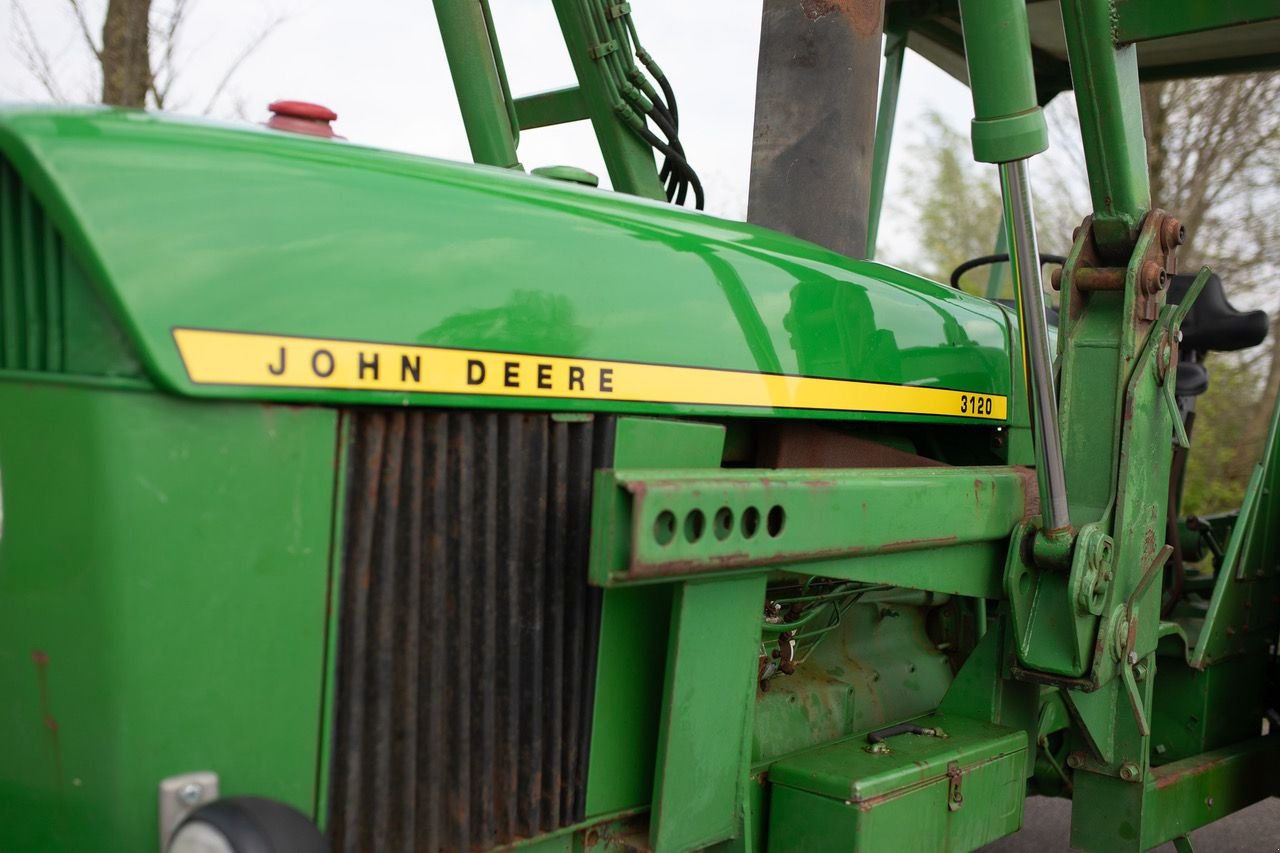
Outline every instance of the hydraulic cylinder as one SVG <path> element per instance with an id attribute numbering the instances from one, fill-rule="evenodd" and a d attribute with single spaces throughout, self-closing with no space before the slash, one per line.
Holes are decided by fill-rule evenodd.
<path id="1" fill-rule="evenodd" d="M 975 160 L 994 163 L 999 167 L 1006 228 L 1022 338 L 1023 363 L 1031 406 L 1044 530 L 1049 534 L 1066 531 L 1070 526 L 1061 443 L 1034 216 L 1026 160 L 1048 148 L 1047 126 L 1036 97 L 1025 1 L 1021 0 L 961 0 L 960 7 L 970 85 L 975 111 L 971 134 Z"/>

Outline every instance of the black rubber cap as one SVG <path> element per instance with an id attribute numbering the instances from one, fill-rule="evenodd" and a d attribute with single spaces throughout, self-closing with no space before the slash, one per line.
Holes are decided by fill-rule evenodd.
<path id="1" fill-rule="evenodd" d="M 204 823 L 219 831 L 230 843 L 235 853 L 329 853 L 329 844 L 317 827 L 306 815 L 291 806 L 268 798 L 244 796 L 220 799 L 197 808 L 179 825 L 178 829 L 193 823 Z"/>

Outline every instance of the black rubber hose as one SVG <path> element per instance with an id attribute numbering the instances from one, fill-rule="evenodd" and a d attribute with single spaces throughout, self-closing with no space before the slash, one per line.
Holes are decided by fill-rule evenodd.
<path id="1" fill-rule="evenodd" d="M 672 161 L 674 169 L 687 179 L 693 190 L 695 197 L 695 207 L 699 210 L 703 210 L 704 200 L 703 188 L 697 176 L 690 167 L 685 159 L 671 146 L 660 139 L 646 128 L 639 131 L 639 135 L 652 147 L 665 155 Z"/>
<path id="2" fill-rule="evenodd" d="M 678 110 L 673 89 L 670 85 L 665 75 L 656 75 L 656 81 L 662 90 L 670 112 L 673 119 L 673 123 L 678 129 Z"/>
<path id="3" fill-rule="evenodd" d="M 669 144 L 680 156 L 685 162 L 687 168 L 687 159 L 670 114 L 665 109 L 655 102 L 654 110 L 649 113 L 650 117 L 667 138 Z M 678 205 L 682 204 L 687 196 L 688 182 L 687 178 L 683 179 L 678 175 L 671 158 L 666 157 L 659 178 L 665 182 L 669 176 L 675 176 L 666 189 L 667 197 L 670 202 L 675 195 L 675 200 Z"/>
<path id="4" fill-rule="evenodd" d="M 956 267 L 952 272 L 950 278 L 950 283 L 953 288 L 960 289 L 960 278 L 967 272 L 978 267 L 995 263 L 1008 262 L 1011 256 L 1007 253 L 998 253 L 980 256 L 967 260 Z M 1067 257 L 1053 254 L 1039 253 L 1040 265 L 1052 263 L 1062 265 L 1066 263 Z"/>

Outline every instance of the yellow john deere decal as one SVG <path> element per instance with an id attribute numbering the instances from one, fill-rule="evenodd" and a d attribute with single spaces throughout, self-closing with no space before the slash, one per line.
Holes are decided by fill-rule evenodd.
<path id="1" fill-rule="evenodd" d="M 190 379 L 199 384 L 309 388 L 631 401 L 642 402 L 925 414 L 1000 420 L 1006 419 L 1006 396 L 942 389 L 717 369 L 379 343 L 177 328 L 172 332 Z"/>

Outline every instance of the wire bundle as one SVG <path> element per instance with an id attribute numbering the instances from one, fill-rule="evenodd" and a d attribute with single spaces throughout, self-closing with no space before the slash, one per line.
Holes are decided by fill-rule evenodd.
<path id="1" fill-rule="evenodd" d="M 674 92 L 666 76 L 651 55 L 641 46 L 628 3 L 605 0 L 579 0 L 594 43 L 593 56 L 602 65 L 616 113 L 640 139 L 665 157 L 659 174 L 668 200 L 684 206 L 691 190 L 696 209 L 703 210 L 704 194 L 700 179 L 689 164 L 679 137 L 678 109 Z M 657 88 L 635 63 L 636 57 L 657 83 Z M 658 130 L 657 134 L 649 125 L 649 121 Z"/>

